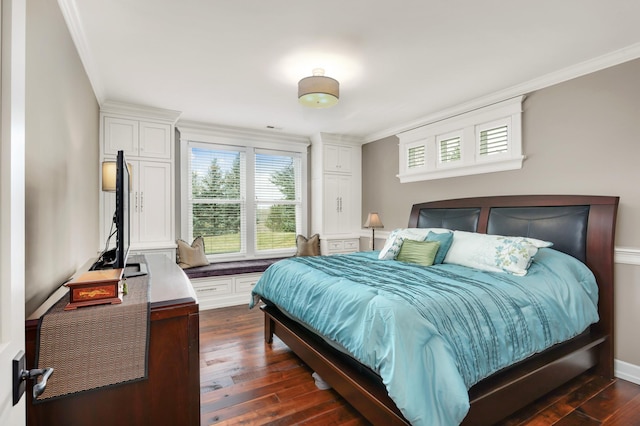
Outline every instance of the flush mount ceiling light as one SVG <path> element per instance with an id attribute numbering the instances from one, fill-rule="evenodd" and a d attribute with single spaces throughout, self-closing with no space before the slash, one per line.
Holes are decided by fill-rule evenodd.
<path id="1" fill-rule="evenodd" d="M 320 68 L 313 69 L 313 76 L 307 77 L 300 80 L 298 84 L 298 95 L 299 101 L 302 105 L 314 108 L 325 108 L 330 107 L 338 103 L 339 97 L 339 82 L 332 78 L 324 76 L 324 70 Z"/>

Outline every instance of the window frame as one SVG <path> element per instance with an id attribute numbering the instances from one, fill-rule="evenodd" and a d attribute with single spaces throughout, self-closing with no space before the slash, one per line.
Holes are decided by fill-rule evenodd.
<path id="1" fill-rule="evenodd" d="M 290 135 L 275 135 L 265 132 L 226 128 L 198 123 L 184 122 L 176 126 L 179 133 L 180 159 L 175 163 L 179 165 L 178 181 L 179 195 L 178 221 L 180 232 L 179 238 L 190 241 L 194 238 L 189 220 L 189 199 L 191 187 L 191 180 L 189 169 L 190 148 L 195 146 L 207 149 L 241 150 L 245 151 L 245 182 L 246 188 L 244 204 L 245 214 L 241 220 L 245 220 L 245 238 L 241 243 L 244 247 L 244 252 L 212 255 L 206 255 L 210 261 L 227 261 L 292 256 L 296 251 L 295 246 L 287 249 L 257 250 L 256 221 L 256 207 L 258 203 L 255 193 L 255 152 L 299 156 L 300 168 L 300 228 L 295 231 L 307 235 L 308 225 L 308 167 L 308 148 L 310 143 L 307 138 Z"/>

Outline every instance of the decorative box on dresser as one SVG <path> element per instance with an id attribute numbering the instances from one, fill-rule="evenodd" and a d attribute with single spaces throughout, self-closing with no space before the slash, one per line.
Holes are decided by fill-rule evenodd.
<path id="1" fill-rule="evenodd" d="M 355 252 L 359 250 L 359 237 L 361 226 L 361 139 L 339 135 L 323 133 L 319 133 L 311 136 L 311 169 L 312 183 L 311 234 L 320 233 L 321 243 L 321 254 L 325 255 L 330 254 Z"/>
<path id="2" fill-rule="evenodd" d="M 107 101 L 102 104 L 100 114 L 100 161 L 114 161 L 118 150 L 123 150 L 131 171 L 131 250 L 131 254 L 148 253 L 162 254 L 175 261 L 174 185 L 175 165 L 175 125 L 180 112 Z M 100 221 L 101 225 L 100 250 L 104 248 L 111 230 L 112 216 L 115 209 L 115 194 L 100 191 Z"/>

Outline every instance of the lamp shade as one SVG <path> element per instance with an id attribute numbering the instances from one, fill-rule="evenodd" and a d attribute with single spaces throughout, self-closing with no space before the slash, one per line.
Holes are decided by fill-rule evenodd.
<path id="1" fill-rule="evenodd" d="M 313 69 L 313 76 L 307 77 L 300 80 L 298 84 L 298 93 L 299 103 L 305 106 L 316 108 L 325 108 L 330 107 L 338 103 L 339 97 L 339 82 L 332 78 L 324 76 L 324 69 Z"/>
<path id="2" fill-rule="evenodd" d="M 368 216 L 364 225 L 364 228 L 383 228 L 383 225 L 377 212 L 373 212 L 368 214 Z"/>
<path id="3" fill-rule="evenodd" d="M 116 192 L 116 171 L 117 167 L 115 161 L 103 161 L 102 164 L 102 191 L 109 192 Z"/>
<path id="4" fill-rule="evenodd" d="M 116 192 L 116 182 L 117 166 L 115 161 L 102 161 L 102 191 L 107 192 Z M 129 189 L 133 188 L 132 187 L 132 167 L 131 163 L 127 163 L 127 168 L 129 172 Z"/>

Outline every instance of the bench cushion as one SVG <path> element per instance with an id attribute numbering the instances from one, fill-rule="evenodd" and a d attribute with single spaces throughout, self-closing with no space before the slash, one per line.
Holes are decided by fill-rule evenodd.
<path id="1" fill-rule="evenodd" d="M 212 263 L 208 265 L 183 270 L 189 278 L 199 278 L 215 276 L 233 275 L 247 273 L 263 272 L 272 264 L 282 259 L 283 258 L 272 258 L 268 259 L 255 259 L 239 261 Z"/>

